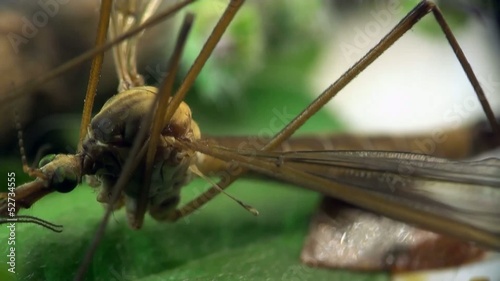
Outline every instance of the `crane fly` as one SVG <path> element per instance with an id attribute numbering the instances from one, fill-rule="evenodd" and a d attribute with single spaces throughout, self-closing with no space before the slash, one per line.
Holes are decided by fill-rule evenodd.
<path id="1" fill-rule="evenodd" d="M 355 151 L 355 145 L 347 144 L 345 151 L 306 151 L 272 152 L 312 115 L 420 19 L 432 12 L 445 32 L 481 100 L 494 132 L 498 131 L 498 125 L 478 83 L 440 13 L 431 2 L 423 1 L 406 16 L 394 30 L 290 123 L 267 144 L 253 148 L 239 138 L 232 147 L 229 140 L 202 138 L 188 106 L 182 100 L 205 62 L 243 1 L 232 0 L 174 97 L 169 98 L 184 41 L 187 35 L 191 19 L 187 17 L 171 59 L 169 74 L 159 89 L 145 86 L 135 71 L 135 45 L 132 41 L 113 50 L 120 79 L 119 93 L 108 100 L 101 111 L 90 122 L 91 100 L 96 85 L 89 87 L 82 122 L 79 147 L 76 154 L 50 156 L 43 159 L 40 169 L 30 169 L 24 162 L 25 170 L 37 179 L 15 189 L 17 204 L 15 212 L 9 211 L 7 193 L 1 207 L 2 215 L 10 216 L 21 208 L 27 208 L 50 192 L 71 192 L 85 175 L 91 176 L 99 188 L 98 200 L 107 206 L 106 214 L 76 276 L 80 281 L 84 275 L 113 210 L 124 206 L 129 226 L 136 229 L 141 228 L 146 211 L 158 221 L 175 221 L 193 212 L 248 170 L 263 175 L 308 188 L 389 217 L 462 239 L 496 250 L 500 248 L 497 208 L 500 164 L 498 158 L 476 161 L 455 161 L 424 155 L 400 152 L 376 151 Z M 217 175 L 220 170 L 226 177 L 207 192 L 184 206 L 179 206 L 179 190 L 191 174 Z M 139 13 L 132 27 L 119 23 L 131 12 L 122 6 L 111 17 L 111 37 L 116 41 L 123 40 L 131 33 L 139 33 L 135 26 L 147 26 L 156 21 L 143 19 L 149 13 Z M 102 17 L 97 48 L 83 58 L 95 57 L 91 77 L 99 77 L 99 54 L 112 45 L 103 43 L 111 2 L 103 1 Z M 444 199 L 450 189 L 459 189 L 469 197 L 458 197 L 459 203 Z M 27 216 L 18 216 L 19 222 L 26 220 L 53 228 L 48 222 Z M 168 10 L 170 14 L 193 1 L 183 1 Z M 453 152 L 443 149 L 435 153 L 450 157 Z M 143 5 L 147 11 L 155 10 L 153 1 Z M 253 208 L 239 201 L 242 206 L 253 212 Z M 381 149 L 389 150 L 384 145 L 381 137 Z M 48 76 L 57 76 L 56 70 Z M 32 85 L 27 85 L 24 90 L 29 90 Z M 124 103 L 128 110 L 123 110 Z"/>

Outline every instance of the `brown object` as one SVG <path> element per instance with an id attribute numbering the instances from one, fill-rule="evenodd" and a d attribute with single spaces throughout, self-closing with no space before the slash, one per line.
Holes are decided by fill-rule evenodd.
<path id="1" fill-rule="evenodd" d="M 374 271 L 386 270 L 396 272 L 452 267 L 480 260 L 485 256 L 486 251 L 472 244 L 427 231 L 368 212 L 330 198 L 324 198 L 320 208 L 313 218 L 310 226 L 310 230 L 301 254 L 301 260 L 308 265 L 316 267 L 341 268 L 348 269 Z"/>

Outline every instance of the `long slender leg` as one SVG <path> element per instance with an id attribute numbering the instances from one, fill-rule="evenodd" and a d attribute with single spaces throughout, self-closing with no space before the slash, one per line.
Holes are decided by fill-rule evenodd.
<path id="1" fill-rule="evenodd" d="M 169 120 L 173 115 L 176 109 L 182 101 L 206 62 L 215 48 L 220 39 L 237 12 L 244 2 L 244 0 L 232 0 L 210 35 L 197 58 L 188 72 L 182 84 L 174 97 L 170 103 L 169 102 L 166 109 L 166 120 Z M 164 105 L 160 103 L 160 106 Z M 160 108 L 157 109 L 159 112 Z"/>
<path id="2" fill-rule="evenodd" d="M 142 159 L 146 154 L 148 146 L 147 136 L 153 116 L 153 110 L 142 122 L 141 128 L 135 137 L 134 142 L 130 151 L 130 156 L 125 163 L 120 175 L 112 189 L 111 196 L 108 206 L 94 237 L 87 250 L 84 258 L 75 276 L 75 280 L 83 280 L 99 243 L 102 238 L 115 204 L 118 200 L 124 187 L 130 178 L 132 173 L 136 170 L 140 159 Z M 160 14 L 164 17 L 173 13 L 194 0 L 187 0 L 164 13 Z M 159 17 L 148 20 L 144 25 L 148 26 L 158 21 Z M 134 32 L 138 32 L 136 28 L 126 33 Z M 115 41 L 123 37 L 125 35 L 120 35 Z"/>
<path id="3" fill-rule="evenodd" d="M 194 19 L 193 14 L 187 14 L 178 37 L 176 43 L 170 62 L 168 73 L 168 75 L 158 91 L 157 100 L 157 106 L 151 131 L 151 136 L 148 147 L 144 172 L 144 182 L 137 203 L 137 210 L 135 214 L 134 223 L 136 228 L 139 228 L 142 224 L 148 201 L 149 191 L 150 187 L 155 154 L 160 140 L 161 132 L 165 128 L 164 117 L 172 91 L 183 50 Z"/>
<path id="4" fill-rule="evenodd" d="M 92 62 L 87 89 L 81 123 L 78 150 L 80 150 L 82 145 L 83 139 L 85 138 L 87 131 L 87 127 L 90 122 L 93 105 L 100 76 L 104 55 L 103 51 L 102 53 L 96 54 Z M 98 27 L 95 46 L 98 47 L 104 45 L 107 36 L 112 6 L 112 0 L 101 1 L 100 16 Z"/>
<path id="5" fill-rule="evenodd" d="M 445 35 L 456 56 L 465 72 L 479 100 L 488 120 L 493 131 L 497 137 L 497 139 L 500 138 L 500 126 L 497 121 L 489 103 L 479 82 L 459 44 L 452 32 L 449 26 L 444 18 L 442 13 L 436 5 L 432 4 L 432 12 L 441 29 Z"/>
<path id="6" fill-rule="evenodd" d="M 231 0 L 222 16 L 217 23 L 195 61 L 189 70 L 186 76 L 171 102 L 168 105 L 166 116 L 166 120 L 169 120 L 173 115 L 177 108 L 184 99 L 186 94 L 193 84 L 198 75 L 215 48 L 215 47 L 220 40 L 225 31 L 239 9 L 243 4 L 245 0 Z"/>
<path id="7" fill-rule="evenodd" d="M 192 84 L 222 35 L 241 5 L 243 4 L 244 0 L 232 0 L 229 4 L 227 9 L 212 33 L 187 75 L 176 95 L 168 105 L 166 116 L 172 116 Z M 109 206 L 112 206 L 114 202 L 118 199 L 119 195 L 130 177 L 130 175 L 136 168 L 138 164 L 138 160 L 145 156 L 147 146 L 143 145 L 150 127 L 149 125 L 153 117 L 151 113 L 151 116 L 147 116 L 143 122 L 141 128 L 136 137 L 130 152 L 130 156 L 125 163 L 119 178 L 113 189 Z M 76 274 L 75 280 L 82 280 L 89 266 L 97 246 L 102 238 L 111 214 L 112 208 L 108 207 L 102 220 L 87 251 L 84 259 Z M 195 0 L 187 0 L 182 3 L 178 4 L 175 8 L 170 10 L 174 12 L 183 6 Z M 149 26 L 159 21 L 159 15 L 155 18 L 147 21 L 143 26 Z M 119 37 L 115 41 L 121 40 L 122 37 L 133 32 L 140 32 L 134 29 Z"/>
<path id="8" fill-rule="evenodd" d="M 166 116 L 171 117 L 189 89 L 206 61 L 210 56 L 217 43 L 236 13 L 245 0 L 232 0 L 229 4 L 221 19 L 214 29 L 214 31 L 205 44 L 200 54 L 191 68 L 176 95 L 168 105 Z M 125 163 L 120 176 L 117 182 L 113 188 L 111 199 L 109 206 L 118 199 L 118 196 L 128 180 L 132 171 L 137 167 L 138 159 L 142 158 L 146 152 L 146 146 L 143 146 L 145 138 L 152 116 L 150 116 L 143 121 L 143 125 L 137 135 L 131 150 L 130 156 Z M 82 280 L 84 274 L 87 270 L 93 255 L 106 228 L 112 209 L 108 208 L 95 235 L 93 240 L 77 273 L 75 280 Z M 145 25 L 149 23 L 153 21 L 147 21 Z M 121 35 L 117 40 L 121 38 Z"/>
<path id="9" fill-rule="evenodd" d="M 360 73 L 374 61 L 395 42 L 401 37 L 427 14 L 432 12 L 453 49 L 476 93 L 481 103 L 491 125 L 498 138 L 500 138 L 500 128 L 484 95 L 484 93 L 464 54 L 446 22 L 441 12 L 434 3 L 425 0 L 421 2 L 411 11 L 374 47 L 348 70 L 334 83 L 329 87 L 318 97 L 291 122 L 274 137 L 262 150 L 272 150 L 288 138 L 313 115 L 321 108 Z M 202 206 L 221 192 L 215 188 L 211 188 L 182 207 L 175 212 L 170 219 L 174 221 L 191 213 Z M 227 171 L 230 177 L 218 183 L 220 188 L 224 189 L 232 183 L 240 176 L 244 174 L 247 170 L 240 170 L 236 171 Z"/>

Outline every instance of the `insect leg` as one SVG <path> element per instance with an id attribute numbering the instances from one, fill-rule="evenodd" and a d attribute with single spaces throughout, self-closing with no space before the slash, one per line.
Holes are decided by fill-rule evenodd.
<path id="1" fill-rule="evenodd" d="M 137 167 L 139 159 L 143 158 L 146 152 L 147 148 L 146 136 L 149 130 L 151 121 L 153 116 L 150 114 L 144 119 L 140 130 L 136 136 L 128 158 L 124 165 L 121 173 L 113 189 L 111 201 L 88 249 L 85 255 L 84 259 L 75 276 L 75 280 L 83 280 L 86 272 L 91 262 L 92 258 L 103 235 L 111 215 L 113 202 L 117 201 L 121 192 L 126 184 L 131 174 Z M 190 3 L 191 3 L 195 0 L 186 0 L 170 9 L 147 21 L 138 28 L 134 29 L 119 37 L 113 42 L 118 41 L 131 35 L 140 32 L 144 26 L 151 26 L 168 16 L 171 15 Z M 182 98 L 177 105 L 172 107 L 172 116 L 175 110 L 182 100 Z M 240 0 L 241 1 L 233 1 L 229 4 L 230 6 L 235 2 L 244 2 Z M 200 70 L 198 70 L 192 79 L 194 79 Z M 169 106 L 173 104 L 174 99 L 173 98 L 169 105 Z M 212 48 L 215 47 L 216 41 Z M 208 57 L 211 52 L 208 52 Z M 187 92 L 188 88 L 184 90 Z M 167 115 L 169 114 L 167 108 Z M 201 65 L 199 67 L 201 70 Z"/>
<path id="2" fill-rule="evenodd" d="M 81 150 L 83 140 L 87 133 L 87 128 L 90 122 L 94 100 L 100 76 L 104 55 L 104 51 L 95 55 L 92 62 L 87 89 L 81 123 L 78 150 Z M 101 1 L 100 16 L 98 27 L 95 46 L 100 47 L 105 43 L 109 25 L 109 21 L 112 5 L 112 0 Z"/>
<path id="3" fill-rule="evenodd" d="M 27 160 L 24 146 L 23 135 L 21 126 L 17 112 L 14 113 L 15 117 L 15 124 L 18 136 L 18 143 L 24 172 L 26 173 L 31 177 L 37 177 L 41 179 L 45 179 L 46 178 L 44 174 L 38 169 L 31 167 L 27 164 Z"/>
<path id="4" fill-rule="evenodd" d="M 168 105 L 165 119 L 169 120 L 173 115 L 178 107 L 193 84 L 198 75 L 220 40 L 226 29 L 236 14 L 239 9 L 243 4 L 245 0 L 231 0 L 223 14 L 217 23 L 195 61 L 189 70 L 180 87 L 172 100 Z"/>
<path id="5" fill-rule="evenodd" d="M 157 97 L 157 106 L 151 130 L 151 136 L 148 147 L 146 158 L 143 188 L 142 188 L 137 201 L 137 210 L 134 214 L 134 221 L 139 228 L 142 224 L 147 205 L 152 175 L 154 160 L 158 144 L 160 140 L 161 132 L 165 127 L 165 115 L 170 97 L 183 50 L 194 19 L 193 14 L 188 14 L 185 18 L 180 32 L 170 61 L 171 63 L 169 68 L 168 75 L 160 88 Z"/>
<path id="6" fill-rule="evenodd" d="M 497 140 L 500 140 L 500 127 L 490 106 L 482 88 L 479 83 L 479 82 L 461 48 L 451 30 L 449 26 L 444 18 L 442 13 L 438 7 L 433 3 L 428 3 L 430 9 L 431 9 L 433 14 L 441 29 L 445 35 L 456 56 L 465 72 L 470 82 L 473 87 L 476 94 L 489 122 L 491 127 L 497 138 Z"/>
<path id="7" fill-rule="evenodd" d="M 321 108 L 368 66 L 426 15 L 431 12 L 435 15 L 436 19 L 440 25 L 469 78 L 482 104 L 487 104 L 486 108 L 490 108 L 488 103 L 479 84 L 475 78 L 468 62 L 442 15 L 435 4 L 429 1 L 425 0 L 421 2 L 412 10 L 378 43 L 363 57 L 348 70 L 334 83 L 329 87 L 293 120 L 272 139 L 262 150 L 272 150 L 288 138 L 313 115 Z M 176 220 L 191 213 L 200 207 L 220 193 L 217 188 L 211 188 L 198 197 L 189 202 L 175 213 L 171 219 Z M 228 176 L 223 182 L 219 182 L 218 186 L 222 189 L 226 188 L 245 172 L 245 170 L 233 170 L 227 172 Z M 488 116 L 493 128 L 499 127 L 493 123 Z"/>

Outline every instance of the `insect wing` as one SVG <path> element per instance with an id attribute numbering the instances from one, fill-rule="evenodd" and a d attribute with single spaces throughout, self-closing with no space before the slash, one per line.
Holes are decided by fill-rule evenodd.
<path id="1" fill-rule="evenodd" d="M 335 159 L 336 153 L 344 154 L 353 152 L 326 151 L 319 159 L 310 156 L 318 156 L 318 152 L 304 152 L 294 161 L 290 161 L 290 153 L 277 153 L 265 154 L 252 151 L 234 151 L 218 147 L 210 147 L 202 143 L 184 143 L 183 145 L 225 161 L 232 161 L 238 165 L 258 173 L 291 183 L 296 184 L 394 219 L 417 225 L 424 228 L 463 239 L 474 241 L 493 248 L 500 248 L 500 239 L 496 225 L 498 212 L 494 206 L 495 198 L 498 198 L 497 177 L 495 173 L 498 165 L 498 160 L 485 160 L 474 164 L 472 170 L 465 168 L 456 172 L 457 165 L 468 166 L 467 162 L 460 162 L 456 165 L 450 165 L 451 161 L 431 157 L 430 164 L 420 163 L 423 167 L 419 175 L 413 174 L 411 178 L 402 182 L 406 184 L 417 184 L 417 187 L 425 186 L 424 192 L 416 192 L 417 188 L 409 188 L 410 192 L 397 193 L 400 189 L 392 183 L 392 179 L 402 177 L 396 168 L 399 160 L 414 157 L 425 157 L 417 154 L 398 154 L 388 153 L 384 158 L 384 152 L 355 152 L 347 158 L 343 155 L 340 159 Z M 474 211 L 456 211 L 461 204 L 451 204 L 445 200 L 438 200 L 440 196 L 421 196 L 426 192 L 433 191 L 437 183 L 445 182 L 454 189 L 461 185 L 480 193 L 478 201 L 493 198 L 491 203 L 475 206 L 470 199 L 462 199 L 469 205 L 474 206 Z M 439 168 L 449 173 L 462 174 L 461 177 L 446 176 L 438 180 L 428 176 L 437 162 Z M 491 179 L 479 180 L 476 166 L 482 163 L 486 165 L 485 175 Z M 363 164 L 375 160 L 386 163 L 376 168 Z M 473 213 L 473 218 L 459 218 L 464 213 Z M 378 181 L 380 174 L 387 178 L 382 181 Z M 374 182 L 382 188 L 373 189 Z M 347 165 L 354 161 L 356 168 Z M 485 217 L 477 220 L 478 214 Z M 363 153 L 356 157 L 355 153 Z"/>
<path id="2" fill-rule="evenodd" d="M 500 209 L 497 204 L 500 200 L 500 159 L 492 158 L 476 161 L 452 161 L 425 155 L 406 153 L 375 151 L 303 151 L 269 155 L 257 155 L 269 159 L 274 159 L 278 165 L 287 165 L 310 174 L 342 184 L 354 186 L 368 191 L 377 193 L 396 201 L 403 202 L 410 207 L 432 211 L 495 233 L 500 233 Z"/>

